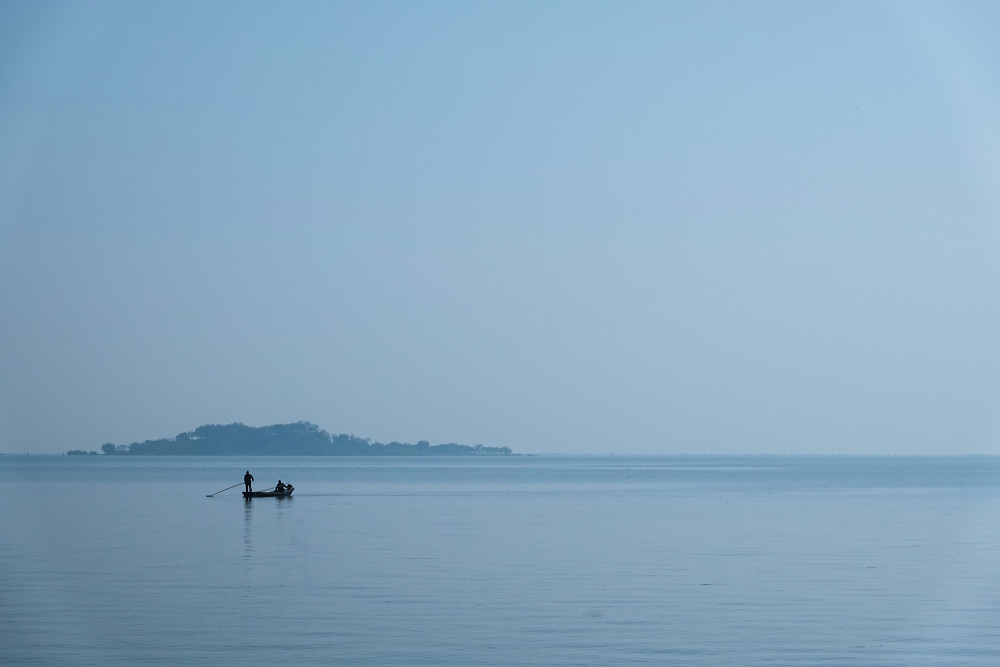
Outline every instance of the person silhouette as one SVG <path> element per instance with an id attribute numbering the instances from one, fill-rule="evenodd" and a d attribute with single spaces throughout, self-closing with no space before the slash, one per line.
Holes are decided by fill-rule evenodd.
<path id="1" fill-rule="evenodd" d="M 254 478 L 250 473 L 248 469 L 244 476 L 244 480 L 245 488 L 246 492 L 252 492 L 252 482 Z"/>
<path id="2" fill-rule="evenodd" d="M 286 485 L 282 483 L 280 479 L 279 479 L 277 484 L 274 490 L 278 493 L 284 493 Z"/>

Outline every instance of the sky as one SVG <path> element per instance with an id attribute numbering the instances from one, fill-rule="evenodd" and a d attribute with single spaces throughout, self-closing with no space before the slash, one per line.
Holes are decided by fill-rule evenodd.
<path id="1" fill-rule="evenodd" d="M 300 421 L 374 440 L 507 446 L 520 453 L 667 454 L 687 453 L 1000 454 L 1000 188 L 1000 4 L 992 2 L 186 2 L 65 2 L 10 0 L 0 4 L 0 453 L 53 453 L 174 436 L 206 423 L 262 425 Z"/>

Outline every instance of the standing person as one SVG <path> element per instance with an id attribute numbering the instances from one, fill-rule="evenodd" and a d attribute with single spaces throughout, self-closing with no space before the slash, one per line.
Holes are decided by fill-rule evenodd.
<path id="1" fill-rule="evenodd" d="M 254 478 L 250 473 L 248 469 L 244 476 L 245 492 L 252 492 L 252 482 Z"/>

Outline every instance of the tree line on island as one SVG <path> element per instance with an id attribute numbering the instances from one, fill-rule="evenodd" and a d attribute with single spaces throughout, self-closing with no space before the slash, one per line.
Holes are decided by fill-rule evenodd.
<path id="1" fill-rule="evenodd" d="M 415 444 L 392 442 L 385 444 L 346 434 L 332 436 L 312 423 L 300 421 L 292 424 L 280 424 L 253 428 L 240 423 L 224 425 L 203 425 L 193 431 L 182 433 L 171 439 L 148 440 L 124 445 L 105 444 L 100 448 L 105 455 L 208 455 L 215 456 L 238 455 L 244 456 L 291 455 L 389 456 L 394 455 L 414 456 L 435 455 L 512 455 L 510 448 L 496 446 L 448 444 L 431 445 L 426 441 L 420 441 Z M 97 451 L 71 450 L 68 455 L 96 455 Z"/>

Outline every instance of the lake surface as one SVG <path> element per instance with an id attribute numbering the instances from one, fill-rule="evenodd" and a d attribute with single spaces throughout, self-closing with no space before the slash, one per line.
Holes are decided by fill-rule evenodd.
<path id="1" fill-rule="evenodd" d="M 883 665 L 1000 664 L 1000 458 L 986 457 L 503 457 L 410 458 L 20 457 L 0 456 L 0 665 L 96 665 L 123 664 L 557 665 L 660 664 L 692 665 Z M 262 489 L 281 479 L 296 486 L 293 498 L 242 500 L 239 487 L 210 498 L 205 495 L 240 481 L 248 467 Z"/>

